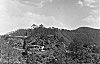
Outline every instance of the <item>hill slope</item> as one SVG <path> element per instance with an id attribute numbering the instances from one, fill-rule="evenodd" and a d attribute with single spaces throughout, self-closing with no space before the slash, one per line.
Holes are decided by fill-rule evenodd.
<path id="1" fill-rule="evenodd" d="M 1 45 L 6 44 L 6 46 L 10 47 L 11 50 L 3 52 L 1 52 L 1 58 L 3 61 L 1 62 L 6 63 L 4 62 L 8 63 L 6 56 L 8 52 L 8 54 L 11 54 L 9 53 L 13 54 L 11 55 L 14 60 L 11 60 L 10 57 L 7 58 L 12 61 L 9 62 L 12 63 L 30 64 L 83 64 L 81 63 L 88 64 L 99 64 L 100 62 L 100 29 L 95 29 L 87 27 L 81 27 L 75 30 L 70 30 L 54 28 L 55 27 L 50 28 L 46 28 L 42 26 L 31 29 L 18 29 L 18 30 L 8 34 L 4 35 L 1 36 L 0 43 Z M 6 50 L 5 46 L 1 46 L 1 51 L 2 51 Z M 14 52 L 13 53 L 10 53 L 13 52 L 12 51 L 16 51 Z M 17 52 L 18 54 L 15 54 Z M 19 60 L 22 59 L 24 60 Z M 5 55 L 3 55 L 4 53 Z M 16 60 L 15 58 L 16 56 Z M 25 37 L 26 36 L 28 37 Z"/>

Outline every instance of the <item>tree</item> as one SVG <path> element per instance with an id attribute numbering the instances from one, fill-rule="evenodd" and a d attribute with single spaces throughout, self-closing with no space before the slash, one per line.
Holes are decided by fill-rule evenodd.
<path id="1" fill-rule="evenodd" d="M 70 44 L 68 47 L 68 50 L 72 52 L 68 54 L 70 54 L 69 57 L 71 57 L 72 60 L 77 60 L 78 63 L 85 63 L 98 64 L 100 60 L 98 57 L 99 55 L 100 57 L 100 53 L 99 50 L 95 45 L 95 44 L 87 41 L 83 42 L 83 39 L 79 38 L 81 39 L 76 38 L 72 40 L 74 41 L 71 43 Z M 86 42 L 86 43 L 85 44 L 85 42 Z M 92 63 L 92 61 L 93 61 L 93 62 Z"/>
<path id="2" fill-rule="evenodd" d="M 34 24 L 30 27 L 35 28 L 39 27 L 38 26 Z"/>
<path id="3" fill-rule="evenodd" d="M 39 26 L 39 27 L 43 28 L 44 27 L 41 23 Z"/>

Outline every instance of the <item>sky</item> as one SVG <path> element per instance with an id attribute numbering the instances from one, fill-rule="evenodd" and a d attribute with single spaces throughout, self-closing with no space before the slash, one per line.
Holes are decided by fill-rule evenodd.
<path id="1" fill-rule="evenodd" d="M 100 15 L 99 17 L 100 4 L 99 6 L 100 1 L 98 0 L 0 0 L 0 34 L 4 34 L 11 31 L 22 28 L 30 28 L 32 24 L 34 24 L 38 25 L 42 24 L 46 27 L 54 27 L 68 29 L 70 30 L 75 29 L 79 27 L 90 27 L 98 29 L 100 29 Z"/>

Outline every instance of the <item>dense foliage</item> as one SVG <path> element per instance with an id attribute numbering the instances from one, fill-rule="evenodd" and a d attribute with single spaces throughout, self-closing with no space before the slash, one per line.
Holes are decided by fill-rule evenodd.
<path id="1" fill-rule="evenodd" d="M 38 26 L 34 24 L 33 24 L 31 29 L 20 29 L 11 33 L 4 35 L 1 36 L 0 43 L 1 47 L 0 48 L 0 55 L 1 53 L 0 60 L 0 64 L 33 64 L 100 64 L 100 31 L 99 29 L 95 29 L 86 27 L 82 27 L 75 30 L 70 30 L 60 29 L 52 27 L 48 28 L 44 27 L 42 24 Z M 17 37 L 20 36 L 22 37 Z M 26 36 L 28 37 L 23 37 Z"/>

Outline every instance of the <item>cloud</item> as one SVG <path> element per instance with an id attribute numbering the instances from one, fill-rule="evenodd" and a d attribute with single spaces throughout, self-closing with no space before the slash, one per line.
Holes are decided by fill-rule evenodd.
<path id="1" fill-rule="evenodd" d="M 82 8 L 83 6 L 83 2 L 80 0 L 78 2 L 78 3 Z"/>
<path id="2" fill-rule="evenodd" d="M 84 18 L 83 17 L 83 21 L 86 21 L 93 24 L 97 24 L 98 27 L 96 28 L 100 28 L 100 15 L 99 17 L 100 14 L 99 9 L 100 11 L 99 4 L 99 0 L 78 0 L 78 4 L 82 7 L 88 7 L 88 8 L 90 11 L 88 16 Z"/>
<path id="3" fill-rule="evenodd" d="M 36 7 L 41 8 L 45 5 L 44 4 L 49 2 L 50 3 L 53 1 L 51 0 L 15 0 L 17 1 L 23 5 L 27 5 Z"/>
<path id="4" fill-rule="evenodd" d="M 97 7 L 93 4 L 96 3 L 96 0 L 78 0 L 78 4 L 83 7 L 84 6 L 86 6 L 92 8 Z"/>

